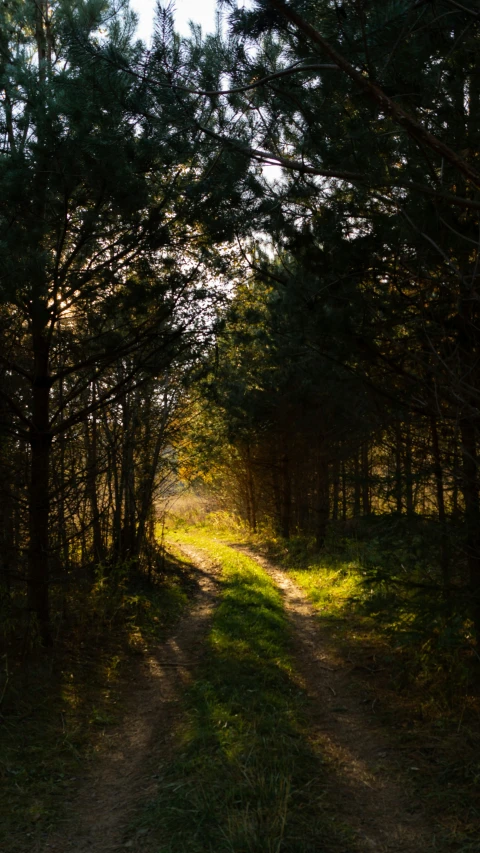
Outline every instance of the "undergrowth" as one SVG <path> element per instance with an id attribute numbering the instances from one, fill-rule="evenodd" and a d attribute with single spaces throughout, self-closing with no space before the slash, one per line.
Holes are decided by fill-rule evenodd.
<path id="1" fill-rule="evenodd" d="M 5 650 L 0 688 L 0 849 L 13 853 L 32 849 L 45 838 L 64 813 L 90 760 L 103 750 L 109 728 L 120 720 L 124 706 L 125 686 L 136 655 L 146 652 L 150 643 L 163 638 L 189 603 L 195 583 L 186 566 L 171 556 L 161 576 L 156 574 L 149 578 L 130 571 L 128 566 L 119 567 L 107 576 L 99 569 L 94 583 L 72 593 L 64 592 L 60 619 L 56 623 L 57 641 L 53 650 L 48 652 L 36 647 L 25 653 L 25 637 L 10 638 Z"/>
<path id="2" fill-rule="evenodd" d="M 349 830 L 338 821 L 325 804 L 325 767 L 309 741 L 304 715 L 305 697 L 292 669 L 289 631 L 279 592 L 267 574 L 252 560 L 201 532 L 176 531 L 175 538 L 203 549 L 222 566 L 221 599 L 213 618 L 205 656 L 185 697 L 183 722 L 178 727 L 173 754 L 157 771 L 158 792 L 141 819 L 144 830 L 148 826 L 156 839 L 159 853 L 205 853 L 277 853 L 281 850 L 297 853 L 320 851 L 340 853 L 354 850 Z"/>

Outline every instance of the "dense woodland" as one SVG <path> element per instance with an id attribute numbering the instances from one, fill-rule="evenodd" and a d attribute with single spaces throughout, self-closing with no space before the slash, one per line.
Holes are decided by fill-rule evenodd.
<path id="1" fill-rule="evenodd" d="M 49 646 L 69 594 L 120 564 L 148 572 L 159 558 L 157 528 L 163 502 L 180 484 L 202 482 L 255 531 L 269 528 L 284 538 L 303 535 L 320 547 L 365 525 L 369 536 L 415 537 L 415 557 L 373 567 L 378 580 L 429 587 L 441 618 L 454 618 L 462 636 L 480 625 L 479 394 L 480 16 L 474 0 L 291 0 L 259 0 L 247 9 L 224 1 L 217 33 L 206 37 L 195 27 L 189 40 L 175 34 L 171 9 L 159 6 L 151 48 L 135 39 L 135 19 L 124 0 L 11 0 L 0 9 L 0 444 L 0 602 L 5 643 L 18 632 Z"/>

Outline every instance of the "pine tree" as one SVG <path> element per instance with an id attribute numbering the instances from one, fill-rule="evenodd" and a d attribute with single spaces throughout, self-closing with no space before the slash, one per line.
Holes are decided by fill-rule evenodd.
<path id="1" fill-rule="evenodd" d="M 288 189 L 280 196 L 275 218 L 265 230 L 287 236 L 308 275 L 316 253 L 329 239 L 332 250 L 347 233 L 352 256 L 357 245 L 357 265 L 348 272 L 353 300 L 364 305 L 345 340 L 357 351 L 356 361 L 378 390 L 401 401 L 403 419 L 440 420 L 444 431 L 458 428 L 461 436 L 462 477 L 472 614 L 480 631 L 480 573 L 478 451 L 479 410 L 478 405 L 478 220 L 480 176 L 478 165 L 479 110 L 478 15 L 474 3 L 456 4 L 444 0 L 431 4 L 392 3 L 314 2 L 284 4 L 281 0 L 261 0 L 252 11 L 236 11 L 231 18 L 233 31 L 245 46 L 245 62 L 237 63 L 231 86 L 243 87 L 244 108 L 257 117 L 249 144 L 252 158 L 284 166 Z M 405 459 L 406 505 L 412 507 L 408 452 Z M 318 227 L 328 209 L 334 224 L 328 235 Z M 244 148 L 231 128 L 230 143 Z"/>
<path id="2" fill-rule="evenodd" d="M 39 2 L 32 0 L 2 6 L 0 30 L 1 51 L 0 256 L 3 342 L 0 355 L 6 373 L 1 393 L 16 438 L 29 444 L 29 482 L 28 585 L 30 609 L 36 614 L 44 644 L 50 643 L 49 612 L 49 566 L 51 562 L 51 498 L 52 450 L 75 437 L 75 430 L 103 407 L 162 373 L 189 347 L 197 332 L 187 304 L 202 297 L 197 282 L 203 278 L 208 251 L 196 219 L 184 200 L 192 181 L 186 136 L 180 151 L 167 118 L 161 136 L 158 123 L 153 133 L 151 114 L 156 109 L 140 79 L 124 69 L 140 59 L 144 47 L 132 41 L 134 19 L 125 2 Z"/>

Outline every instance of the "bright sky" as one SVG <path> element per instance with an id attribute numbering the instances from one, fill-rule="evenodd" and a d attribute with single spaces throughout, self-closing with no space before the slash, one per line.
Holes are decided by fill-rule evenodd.
<path id="1" fill-rule="evenodd" d="M 177 0 L 174 4 L 176 30 L 182 35 L 189 35 L 188 21 L 191 20 L 201 25 L 204 33 L 214 31 L 216 18 L 216 0 Z M 139 17 L 137 35 L 143 40 L 149 43 L 155 6 L 155 0 L 131 0 L 131 5 Z"/>
<path id="2" fill-rule="evenodd" d="M 188 36 L 190 32 L 189 27 L 190 20 L 201 25 L 204 33 L 215 31 L 216 19 L 216 0 L 174 0 L 176 30 L 182 35 Z M 148 44 L 150 40 L 153 19 L 156 0 L 130 0 L 131 5 L 139 17 L 137 35 Z M 268 180 L 274 181 L 280 179 L 282 174 L 281 168 L 276 166 L 264 166 L 263 171 Z M 240 0 L 239 6 L 249 5 L 248 0 Z"/>

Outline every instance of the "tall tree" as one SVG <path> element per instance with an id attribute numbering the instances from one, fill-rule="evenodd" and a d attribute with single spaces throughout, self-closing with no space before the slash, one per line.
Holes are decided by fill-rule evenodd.
<path id="1" fill-rule="evenodd" d="M 476 156 L 479 127 L 478 11 L 473 3 L 459 4 L 444 0 L 431 4 L 400 3 L 306 2 L 285 4 L 279 0 L 261 0 L 252 11 L 235 11 L 231 19 L 233 30 L 245 45 L 256 44 L 256 52 L 245 51 L 245 62 L 237 63 L 230 86 L 250 109 L 250 140 L 241 125 L 231 130 L 224 142 L 263 162 L 276 162 L 288 171 L 290 192 L 285 192 L 280 233 L 299 231 L 310 246 L 302 257 L 307 258 L 326 242 L 315 221 L 316 211 L 330 209 L 338 234 L 350 233 L 350 242 L 362 248 L 361 232 L 371 235 L 369 259 L 359 257 L 350 281 L 365 307 L 349 334 L 369 378 L 388 395 L 394 387 L 412 416 L 458 423 L 461 438 L 462 476 L 472 613 L 480 630 L 480 570 L 478 458 L 479 402 L 477 289 L 478 285 L 478 220 L 480 176 Z M 412 509 L 412 492 L 407 451 L 404 455 L 407 506 Z"/>
<path id="2" fill-rule="evenodd" d="M 280 296 L 287 285 L 298 290 L 307 281 L 315 297 L 305 310 L 310 347 L 351 374 L 384 400 L 388 417 L 383 426 L 395 446 L 390 499 L 395 499 L 398 511 L 413 515 L 416 505 L 415 465 L 420 462 L 420 445 L 428 443 L 435 460 L 437 507 L 442 514 L 443 456 L 453 434 L 462 439 L 454 452 L 463 459 L 456 476 L 462 490 L 470 582 L 470 610 L 480 631 L 480 571 L 478 449 L 479 432 L 478 271 L 478 222 L 480 178 L 477 161 L 479 126 L 478 10 L 473 2 L 396 3 L 316 0 L 285 4 L 278 0 L 259 0 L 248 10 L 230 2 L 229 37 L 214 56 L 204 53 L 204 62 L 176 69 L 169 82 L 185 112 L 206 140 L 217 141 L 219 157 L 228 151 L 253 164 L 276 164 L 283 170 L 282 183 L 264 186 L 263 227 L 283 268 L 281 276 L 272 264 L 268 279 Z M 371 498 L 364 484 L 370 461 L 357 446 L 352 461 L 357 485 L 354 505 L 368 507 Z M 280 483 L 293 477 L 290 465 L 284 464 Z M 347 481 L 351 462 L 344 460 Z"/>
<path id="3" fill-rule="evenodd" d="M 135 20 L 126 3 L 91 0 L 76 3 L 28 0 L 2 7 L 0 26 L 1 147 L 0 160 L 0 284 L 3 340 L 0 356 L 5 371 L 1 394 L 10 415 L 10 430 L 30 447 L 28 584 L 30 607 L 36 613 L 44 643 L 50 643 L 48 591 L 49 587 L 52 443 L 64 441 L 80 423 L 88 423 L 100 409 L 168 368 L 192 341 L 200 322 L 193 322 L 188 305 L 202 299 L 208 250 L 193 212 L 186 216 L 185 196 L 192 181 L 189 141 L 183 134 L 181 146 L 166 120 L 162 134 L 152 129 L 147 92 L 141 82 L 121 66 L 140 57 L 143 46 L 132 41 Z M 120 63 L 94 61 L 97 51 L 124 58 Z"/>

